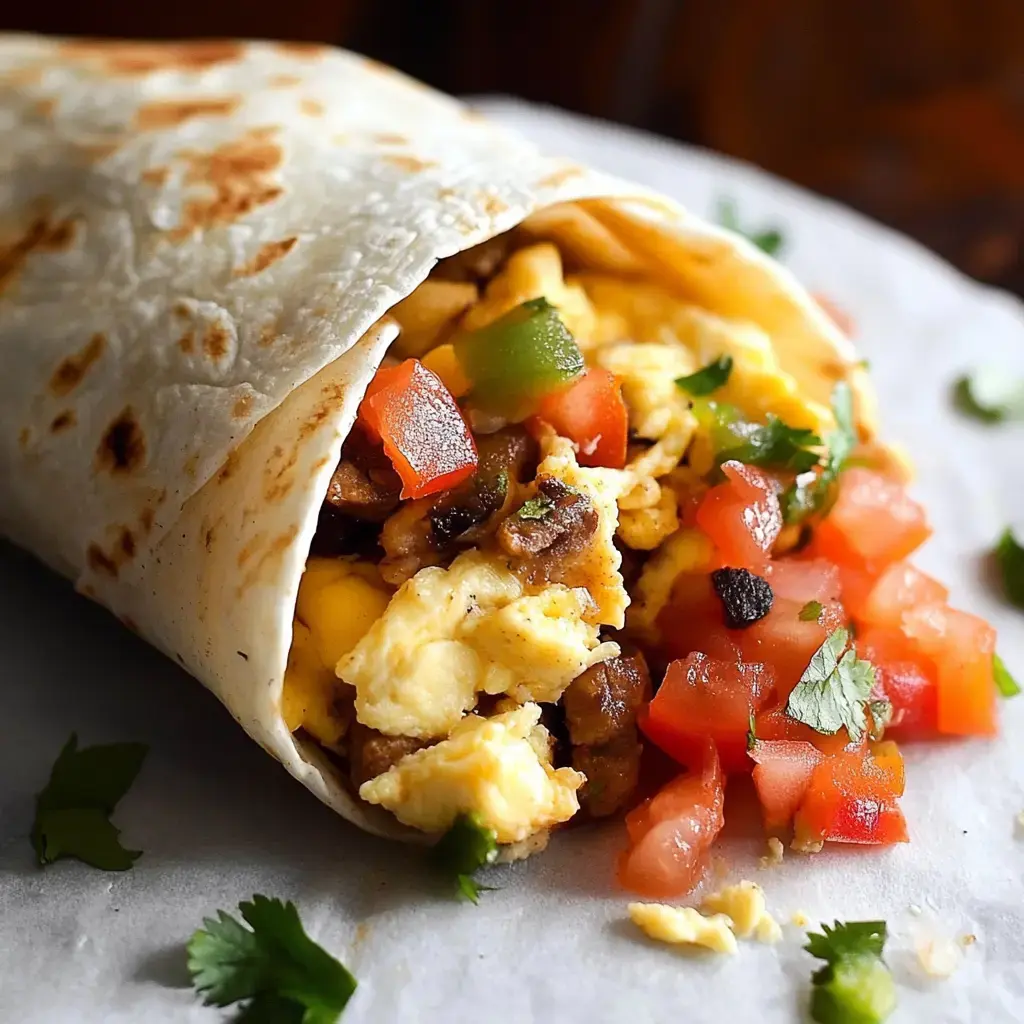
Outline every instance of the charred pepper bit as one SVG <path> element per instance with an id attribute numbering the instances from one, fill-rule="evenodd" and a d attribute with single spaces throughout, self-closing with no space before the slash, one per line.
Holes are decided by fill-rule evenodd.
<path id="1" fill-rule="evenodd" d="M 747 628 L 765 617 L 771 609 L 774 597 L 771 587 L 766 580 L 742 568 L 723 568 L 713 572 L 711 576 L 713 587 L 722 603 L 727 627 L 734 629 Z"/>

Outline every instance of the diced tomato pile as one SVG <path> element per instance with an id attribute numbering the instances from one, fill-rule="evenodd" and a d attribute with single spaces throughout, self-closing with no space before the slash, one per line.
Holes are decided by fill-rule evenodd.
<path id="1" fill-rule="evenodd" d="M 774 557 L 772 549 L 782 530 L 778 483 L 768 474 L 750 466 L 726 462 L 723 481 L 705 493 L 692 519 L 714 544 L 715 560 L 704 572 L 679 574 L 657 622 L 668 667 L 662 685 L 639 719 L 642 730 L 652 742 L 689 770 L 627 818 L 630 846 L 619 867 L 621 884 L 650 897 L 680 896 L 698 881 L 706 836 L 721 826 L 722 775 L 751 773 L 768 834 L 792 833 L 797 849 L 816 850 L 825 842 L 888 844 L 908 841 L 906 822 L 898 802 L 904 788 L 903 758 L 893 739 L 912 740 L 948 735 L 990 735 L 996 730 L 996 690 L 993 677 L 994 630 L 978 617 L 948 607 L 948 590 L 905 560 L 930 534 L 923 510 L 893 479 L 864 468 L 850 468 L 842 475 L 835 503 L 802 549 Z M 787 714 L 788 698 L 827 636 L 845 626 L 855 638 L 855 655 L 872 663 L 876 677 L 870 700 L 890 701 L 892 713 L 884 741 L 871 743 L 866 729 L 854 744 L 843 726 L 834 734 L 821 733 Z M 768 613 L 746 629 L 728 629 L 708 571 L 721 567 L 744 568 L 769 581 L 774 597 Z"/>

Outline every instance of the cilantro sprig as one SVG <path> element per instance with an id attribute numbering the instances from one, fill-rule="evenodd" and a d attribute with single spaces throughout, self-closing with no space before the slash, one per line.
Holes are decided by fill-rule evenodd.
<path id="1" fill-rule="evenodd" d="M 784 239 L 781 231 L 775 228 L 770 228 L 754 231 L 741 227 L 739 222 L 737 209 L 735 201 L 730 198 L 723 197 L 719 200 L 717 214 L 718 223 L 723 227 L 742 235 L 767 254 L 773 256 L 778 256 L 784 245 Z"/>
<path id="2" fill-rule="evenodd" d="M 812 975 L 811 1018 L 821 1024 L 881 1024 L 896 1007 L 895 985 L 883 958 L 888 926 L 882 921 L 842 922 L 836 921 L 832 927 L 822 924 L 822 933 L 809 933 L 805 951 L 826 963 Z"/>
<path id="3" fill-rule="evenodd" d="M 733 358 L 728 355 L 722 355 L 690 375 L 680 377 L 675 380 L 676 385 L 692 396 L 697 397 L 707 396 L 722 387 L 727 383 L 733 367 Z"/>
<path id="4" fill-rule="evenodd" d="M 995 684 L 1002 697 L 1009 699 L 1021 693 L 1021 687 L 1009 671 L 1001 658 L 997 653 L 993 653 L 993 672 Z"/>
<path id="5" fill-rule="evenodd" d="M 195 932 L 187 946 L 188 967 L 194 986 L 206 1004 L 222 1007 L 244 1002 L 238 1021 L 255 1024 L 335 1024 L 357 987 L 356 980 L 346 968 L 306 934 L 294 904 L 254 894 L 252 900 L 239 903 L 239 911 L 248 928 L 231 915 L 219 909 L 216 918 L 204 918 L 203 928 Z"/>
<path id="6" fill-rule="evenodd" d="M 792 718 L 823 734 L 834 734 L 845 726 L 852 741 L 858 741 L 868 727 L 866 709 L 875 680 L 874 669 L 870 662 L 859 658 L 850 644 L 850 635 L 847 629 L 840 627 L 830 633 L 814 654 L 787 702 L 786 713 Z"/>
<path id="7" fill-rule="evenodd" d="M 741 443 L 718 452 L 715 459 L 719 465 L 729 461 L 738 461 L 742 463 L 770 469 L 789 470 L 801 473 L 811 470 L 818 465 L 820 457 L 816 449 L 822 445 L 821 439 L 812 430 L 792 427 L 774 415 L 768 414 L 765 425 L 758 425 L 750 429 Z"/>
<path id="8" fill-rule="evenodd" d="M 116 743 L 77 749 L 77 734 L 72 734 L 54 764 L 47 785 L 37 796 L 31 839 L 39 864 L 44 866 L 66 857 L 75 858 L 102 870 L 119 871 L 129 870 L 142 852 L 125 849 L 119 839 L 120 832 L 109 819 L 117 804 L 133 784 L 149 748 L 139 743 Z"/>
<path id="9" fill-rule="evenodd" d="M 825 451 L 820 472 L 816 474 L 807 473 L 804 479 L 799 478 L 782 495 L 781 502 L 784 519 L 787 523 L 800 523 L 812 514 L 828 507 L 834 492 L 834 487 L 842 471 L 848 463 L 857 441 L 854 417 L 852 390 L 844 380 L 835 385 L 832 394 L 832 409 L 837 428 L 828 433 L 824 439 Z"/>
<path id="10" fill-rule="evenodd" d="M 525 501 L 518 511 L 518 518 L 526 520 L 537 520 L 545 518 L 551 513 L 555 506 L 555 502 L 545 494 L 539 492 L 536 496 Z"/>
<path id="11" fill-rule="evenodd" d="M 965 415 L 988 424 L 1024 419 L 1024 379 L 1014 377 L 1001 370 L 989 368 L 960 377 L 955 383 L 953 390 L 953 401 L 958 410 Z"/>
<path id="12" fill-rule="evenodd" d="M 1012 530 L 1008 527 L 999 539 L 994 552 L 1006 596 L 1016 606 L 1024 609 L 1024 548 L 1016 539 Z"/>
<path id="13" fill-rule="evenodd" d="M 809 622 L 818 620 L 822 613 L 823 609 L 822 603 L 816 600 L 811 600 L 802 606 L 798 614 L 798 618 L 802 621 Z"/>
<path id="14" fill-rule="evenodd" d="M 454 878 L 457 893 L 477 905 L 480 891 L 491 891 L 492 887 L 484 886 L 477 883 L 472 876 L 480 869 L 495 862 L 498 854 L 498 846 L 495 831 L 482 825 L 472 814 L 460 814 L 449 829 L 431 850 L 431 859 L 440 872 L 450 878 Z"/>

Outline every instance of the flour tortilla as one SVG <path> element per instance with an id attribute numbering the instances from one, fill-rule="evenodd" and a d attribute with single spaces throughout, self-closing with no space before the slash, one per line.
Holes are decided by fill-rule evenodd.
<path id="1" fill-rule="evenodd" d="M 533 229 L 598 267 L 623 266 L 655 275 L 714 311 L 755 322 L 771 335 L 781 363 L 808 395 L 825 404 L 837 378 L 854 383 L 862 431 L 873 432 L 873 409 L 852 346 L 789 274 L 752 246 L 636 185 L 537 152 L 530 143 L 486 122 L 464 106 L 370 60 L 325 46 L 223 41 L 156 44 L 0 36 L 0 524 L 1 531 L 58 570 L 183 666 L 219 697 L 247 732 L 309 789 L 345 817 L 377 833 L 409 835 L 390 818 L 356 801 L 319 749 L 290 735 L 278 710 L 297 590 L 323 496 L 363 392 L 398 329 L 386 312 L 424 280 L 436 262 L 507 230 L 539 210 Z M 564 202 L 588 199 L 583 228 Z"/>

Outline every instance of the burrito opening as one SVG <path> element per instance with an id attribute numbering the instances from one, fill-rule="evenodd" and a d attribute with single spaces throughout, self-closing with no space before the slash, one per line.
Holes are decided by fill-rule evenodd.
<path id="1" fill-rule="evenodd" d="M 686 612 L 698 630 L 719 600 L 699 606 L 689 593 L 724 563 L 695 518 L 704 496 L 725 481 L 722 453 L 740 449 L 756 430 L 774 422 L 821 437 L 836 427 L 832 411 L 782 367 L 767 330 L 702 301 L 599 202 L 588 201 L 546 209 L 513 230 L 438 263 L 428 278 L 389 313 L 401 328 L 364 398 L 327 490 L 299 592 L 282 700 L 285 723 L 329 751 L 354 794 L 422 833 L 442 834 L 460 814 L 472 814 L 511 850 L 538 848 L 547 832 L 578 817 L 603 817 L 625 811 L 643 787 L 645 752 L 638 720 L 669 660 L 680 655 L 684 638 L 661 634 L 666 605 Z M 780 494 L 797 480 L 796 468 L 779 466 L 750 483 Z M 806 528 L 786 526 L 766 545 L 776 557 L 806 540 Z M 730 367 L 714 387 L 680 384 L 709 366 Z"/>

